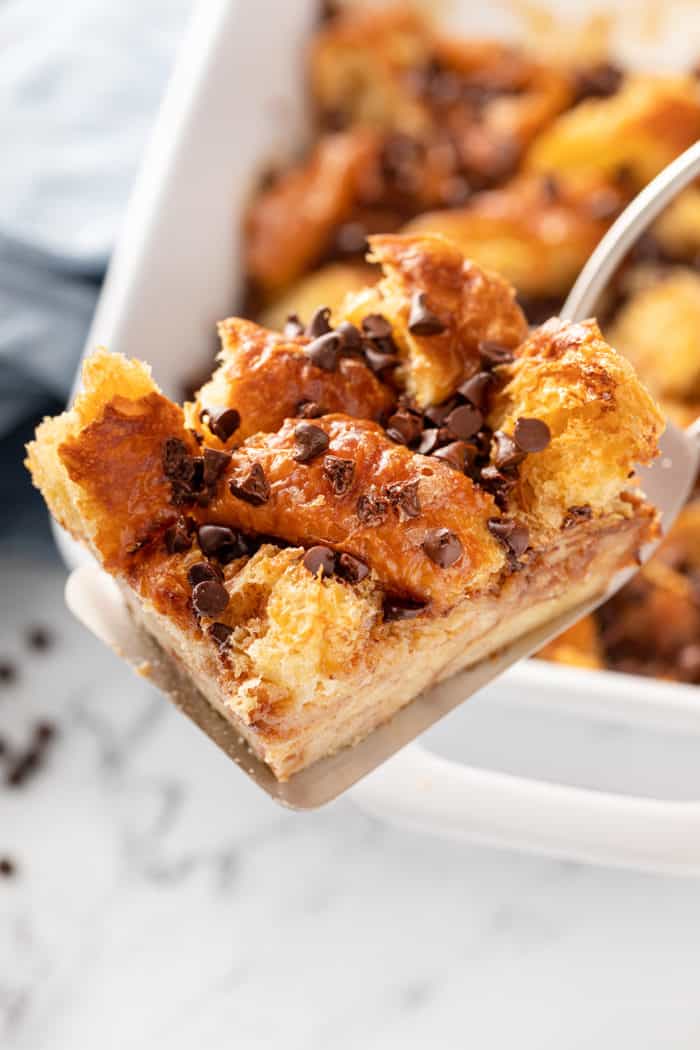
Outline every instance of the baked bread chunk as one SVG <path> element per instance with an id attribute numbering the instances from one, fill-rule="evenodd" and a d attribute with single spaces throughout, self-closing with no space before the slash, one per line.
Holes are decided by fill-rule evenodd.
<path id="1" fill-rule="evenodd" d="M 664 423 L 628 363 L 604 342 L 594 322 L 573 326 L 554 321 L 528 337 L 507 284 L 480 271 L 445 239 L 395 236 L 375 239 L 371 251 L 387 268 L 378 290 L 352 300 L 342 320 L 318 311 L 311 323 L 331 330 L 278 336 L 236 319 L 223 323 L 222 334 L 246 360 L 231 382 L 213 379 L 186 412 L 161 393 L 144 364 L 100 350 L 85 362 L 82 390 L 69 412 L 43 422 L 28 449 L 28 467 L 56 519 L 88 548 L 121 585 L 132 611 L 281 780 L 367 735 L 430 684 L 494 652 L 511 639 L 605 588 L 614 571 L 633 561 L 640 545 L 656 531 L 655 515 L 633 484 L 634 463 L 651 460 Z M 299 398 L 298 358 L 328 376 L 323 396 L 355 397 L 356 416 L 333 403 L 310 414 L 271 418 L 266 402 L 285 401 L 284 372 Z M 378 411 L 363 416 L 358 391 L 345 392 L 349 363 L 371 377 L 362 393 Z M 211 389 L 230 401 L 210 405 Z"/>

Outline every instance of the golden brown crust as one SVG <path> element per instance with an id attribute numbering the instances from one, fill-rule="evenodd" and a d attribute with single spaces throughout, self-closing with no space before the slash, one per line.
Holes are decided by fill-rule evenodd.
<path id="1" fill-rule="evenodd" d="M 219 448 L 237 444 L 258 431 L 275 432 L 286 418 L 298 416 L 302 402 L 314 402 L 326 413 L 342 411 L 350 416 L 375 420 L 388 410 L 395 400 L 395 394 L 379 381 L 364 363 L 352 357 L 342 357 L 334 371 L 328 371 L 314 364 L 303 349 L 312 341 L 307 337 L 287 338 L 241 318 L 229 318 L 218 325 L 222 345 L 218 368 L 211 379 L 198 393 L 194 403 L 186 406 L 187 424 L 206 437 L 207 443 Z M 241 416 L 240 425 L 224 443 L 211 432 L 206 418 L 200 419 L 202 410 L 216 411 L 222 408 L 235 408 Z"/>
<path id="2" fill-rule="evenodd" d="M 503 550 L 487 530 L 486 521 L 498 513 L 492 497 L 476 488 L 470 479 L 441 462 L 411 452 L 405 446 L 394 444 L 377 424 L 337 415 L 314 420 L 312 425 L 328 436 L 328 448 L 308 463 L 295 462 L 298 421 L 288 420 L 276 434 L 257 435 L 236 451 L 216 497 L 203 513 L 207 520 L 235 526 L 250 532 L 277 536 L 290 543 L 306 546 L 324 544 L 357 557 L 370 566 L 378 580 L 391 590 L 441 608 L 450 607 L 464 591 L 485 587 L 504 564 Z M 436 564 L 422 547 L 429 529 L 449 528 L 459 540 L 462 553 L 453 565 L 443 568 Z M 260 464 L 270 489 L 269 498 L 261 505 L 254 505 L 231 494 L 227 479 L 246 476 L 252 464 Z M 327 473 L 326 456 L 334 456 L 353 464 L 352 482 L 342 495 L 336 494 Z M 419 513 L 408 515 L 391 498 L 404 485 L 414 485 Z"/>
<path id="3" fill-rule="evenodd" d="M 357 195 L 359 185 L 376 156 L 378 143 L 374 134 L 362 128 L 321 138 L 306 161 L 282 174 L 269 189 L 258 194 L 248 212 L 245 225 L 246 265 L 249 275 L 267 295 L 273 294 L 300 277 L 323 253 L 332 232 L 350 212 Z"/>
<path id="4" fill-rule="evenodd" d="M 261 325 L 276 331 L 282 331 L 289 316 L 295 314 L 305 322 L 309 321 L 320 304 L 330 309 L 333 316 L 339 308 L 348 294 L 372 285 L 379 279 L 379 269 L 362 262 L 336 262 L 325 265 L 298 280 L 264 309 L 260 317 Z"/>
<path id="5" fill-rule="evenodd" d="M 514 284 L 519 293 L 532 298 L 564 295 L 598 242 L 625 201 L 621 188 L 597 180 L 588 185 L 573 185 L 567 179 L 525 175 L 517 177 L 503 187 L 478 194 L 463 208 L 424 213 L 408 223 L 403 232 L 415 234 L 426 232 L 442 234 L 454 241 L 466 255 L 478 265 L 496 272 Z"/>
<path id="6" fill-rule="evenodd" d="M 559 173 L 588 177 L 593 174 L 611 178 L 621 171 L 639 189 L 681 152 L 700 137 L 700 89 L 695 78 L 688 76 L 637 75 L 628 77 L 620 90 L 610 98 L 586 100 L 558 118 L 535 141 L 526 158 L 526 167 L 533 171 Z"/>
<path id="7" fill-rule="evenodd" d="M 339 312 L 340 316 L 358 324 L 366 314 L 380 313 L 391 323 L 394 338 L 406 362 L 400 376 L 408 392 L 422 406 L 438 403 L 449 397 L 460 383 L 478 371 L 480 359 L 478 347 L 481 341 L 493 341 L 514 349 L 527 334 L 527 324 L 508 283 L 495 274 L 484 272 L 471 263 L 453 243 L 442 237 L 428 234 L 420 236 L 387 235 L 370 237 L 371 259 L 381 264 L 384 276 L 377 286 L 363 293 L 351 294 Z M 428 306 L 444 325 L 444 332 L 430 336 L 412 335 L 408 326 L 413 296 L 423 292 Z"/>
<path id="8" fill-rule="evenodd" d="M 507 383 L 494 401 L 490 423 L 511 436 L 518 418 L 536 418 L 546 423 L 553 439 L 543 451 L 527 457 L 520 467 L 517 493 L 520 506 L 541 527 L 562 525 L 571 507 L 586 505 L 598 514 L 611 505 L 625 488 L 634 463 L 648 463 L 657 453 L 657 443 L 665 422 L 652 398 L 637 379 L 629 363 L 604 341 L 595 320 L 572 324 L 553 319 L 535 331 L 520 349 L 515 363 L 502 369 Z"/>

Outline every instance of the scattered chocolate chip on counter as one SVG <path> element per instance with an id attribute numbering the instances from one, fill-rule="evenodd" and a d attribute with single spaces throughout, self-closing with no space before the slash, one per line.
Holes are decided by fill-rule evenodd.
<path id="1" fill-rule="evenodd" d="M 0 660 L 0 685 L 8 685 L 14 682 L 18 677 L 18 670 L 15 664 L 8 660 Z"/>
<path id="2" fill-rule="evenodd" d="M 13 877 L 16 873 L 16 864 L 12 859 L 5 855 L 0 857 L 0 877 L 7 878 Z"/>

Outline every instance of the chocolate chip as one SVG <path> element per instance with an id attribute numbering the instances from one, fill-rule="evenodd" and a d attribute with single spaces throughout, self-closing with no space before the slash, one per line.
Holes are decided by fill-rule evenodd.
<path id="1" fill-rule="evenodd" d="M 215 622 L 209 627 L 208 632 L 215 642 L 222 648 L 226 645 L 234 630 L 228 625 L 221 622 Z"/>
<path id="2" fill-rule="evenodd" d="M 454 398 L 440 404 L 428 406 L 424 411 L 425 418 L 438 427 L 442 426 L 450 412 L 457 406 L 457 402 Z"/>
<path id="3" fill-rule="evenodd" d="M 351 583 L 355 584 L 360 582 L 366 578 L 369 574 L 369 567 L 363 562 L 357 558 L 347 553 L 342 553 L 338 556 L 336 570 L 339 576 Z"/>
<path id="4" fill-rule="evenodd" d="M 551 433 L 546 423 L 538 419 L 520 417 L 516 422 L 513 436 L 515 443 L 522 452 L 529 453 L 540 452 L 548 446 L 551 440 Z"/>
<path id="5" fill-rule="evenodd" d="M 42 757 L 40 750 L 35 748 L 30 748 L 18 756 L 10 767 L 6 774 L 5 781 L 8 786 L 15 787 L 21 786 L 30 776 L 36 772 L 39 767 Z"/>
<path id="6" fill-rule="evenodd" d="M 208 488 L 214 488 L 219 479 L 231 461 L 231 454 L 227 452 L 222 451 L 211 448 L 204 448 L 202 457 L 203 463 L 203 484 Z"/>
<path id="7" fill-rule="evenodd" d="M 392 327 L 388 320 L 381 314 L 370 314 L 363 318 L 361 322 L 362 331 L 369 339 L 382 339 L 391 337 L 392 333 Z"/>
<path id="8" fill-rule="evenodd" d="M 426 297 L 423 292 L 416 292 L 412 297 L 408 325 L 409 331 L 413 334 L 421 337 L 438 335 L 445 331 L 446 326 L 436 314 L 427 306 Z"/>
<path id="9" fill-rule="evenodd" d="M 398 596 L 386 595 L 383 602 L 383 617 L 385 621 L 399 621 L 413 619 L 423 614 L 426 608 L 426 604 Z"/>
<path id="10" fill-rule="evenodd" d="M 2 660 L 0 663 L 0 684 L 6 685 L 16 680 L 17 676 L 17 670 L 16 665 L 6 660 Z"/>
<path id="11" fill-rule="evenodd" d="M 348 222 L 339 226 L 335 234 L 335 246 L 338 252 L 342 255 L 347 255 L 364 254 L 367 250 L 367 229 L 361 222 Z"/>
<path id="12" fill-rule="evenodd" d="M 330 483 L 333 491 L 335 495 L 341 496 L 347 493 L 352 486 L 355 470 L 355 466 L 354 461 L 331 455 L 327 455 L 324 459 L 323 464 L 323 473 Z"/>
<path id="13" fill-rule="evenodd" d="M 500 471 L 493 465 L 487 465 L 482 469 L 478 479 L 480 486 L 493 495 L 497 504 L 501 510 L 504 510 L 510 493 L 517 483 L 517 475 L 513 475 Z"/>
<path id="14" fill-rule="evenodd" d="M 401 406 L 397 411 L 392 414 L 387 421 L 387 434 L 400 443 L 408 445 L 419 437 L 423 429 L 421 417 Z"/>
<path id="15" fill-rule="evenodd" d="M 37 744 L 44 747 L 56 736 L 56 728 L 55 724 L 49 721 L 43 720 L 34 725 L 34 739 Z"/>
<path id="16" fill-rule="evenodd" d="M 488 519 L 487 526 L 492 535 L 505 546 L 508 551 L 516 558 L 525 552 L 529 544 L 529 534 L 527 528 L 511 518 L 502 517 Z"/>
<path id="17" fill-rule="evenodd" d="M 210 525 L 206 524 L 199 527 L 197 535 L 199 544 L 202 551 L 207 557 L 216 557 L 222 564 L 226 564 L 235 558 L 242 556 L 247 553 L 247 546 L 239 533 L 226 526 Z"/>
<path id="18" fill-rule="evenodd" d="M 328 372 L 332 372 L 336 370 L 341 344 L 341 338 L 336 332 L 330 331 L 318 337 L 304 348 L 305 354 L 316 367 Z"/>
<path id="19" fill-rule="evenodd" d="M 171 483 L 171 498 L 173 503 L 177 505 L 191 500 L 201 484 L 201 477 L 202 463 L 190 455 L 186 444 L 180 438 L 167 438 L 163 445 L 162 458 L 163 472 Z"/>
<path id="20" fill-rule="evenodd" d="M 521 462 L 525 457 L 526 453 L 517 447 L 513 439 L 502 431 L 496 431 L 493 435 L 493 440 L 495 447 L 495 454 L 492 460 L 497 468 L 507 468 L 515 466 Z"/>
<path id="21" fill-rule="evenodd" d="M 567 529 L 582 521 L 589 520 L 592 518 L 592 509 L 590 505 L 575 505 L 569 508 L 562 524 L 562 528 Z"/>
<path id="22" fill-rule="evenodd" d="M 389 505 L 388 500 L 370 493 L 365 493 L 358 499 L 356 511 L 360 523 L 365 526 L 374 527 L 381 525 L 385 520 L 388 513 Z"/>
<path id="23" fill-rule="evenodd" d="M 326 414 L 324 409 L 319 403 L 312 401 L 300 401 L 296 407 L 296 415 L 301 418 L 317 418 Z"/>
<path id="24" fill-rule="evenodd" d="M 205 580 L 223 580 L 223 574 L 217 566 L 205 561 L 201 561 L 193 564 L 188 569 L 187 576 L 190 587 L 193 588 Z"/>
<path id="25" fill-rule="evenodd" d="M 306 464 L 327 450 L 330 441 L 324 430 L 312 424 L 300 423 L 295 428 L 296 447 L 293 456 L 294 460 L 299 463 Z"/>
<path id="26" fill-rule="evenodd" d="M 310 339 L 315 339 L 331 331 L 330 320 L 330 308 L 322 306 L 315 311 L 306 329 L 306 334 Z"/>
<path id="27" fill-rule="evenodd" d="M 320 574 L 330 576 L 334 574 L 335 570 L 335 551 L 325 546 L 317 545 L 308 549 L 304 556 L 303 561 L 303 565 L 312 575 L 316 576 Z"/>
<path id="28" fill-rule="evenodd" d="M 459 440 L 450 443 L 432 453 L 432 458 L 441 460 L 454 469 L 459 471 L 463 471 L 466 465 L 469 446 L 463 441 Z"/>
<path id="29" fill-rule="evenodd" d="M 296 313 L 291 313 L 286 319 L 283 331 L 284 336 L 288 338 L 298 338 L 304 334 L 304 326 L 300 319 Z"/>
<path id="30" fill-rule="evenodd" d="M 240 425 L 240 414 L 235 408 L 225 408 L 217 411 L 208 413 L 208 426 L 210 431 L 224 443 L 228 441 Z"/>
<path id="31" fill-rule="evenodd" d="M 470 405 L 461 405 L 451 411 L 445 421 L 447 427 L 452 437 L 457 439 L 466 440 L 470 438 L 479 431 L 483 423 L 483 416 L 479 410 Z"/>
<path id="32" fill-rule="evenodd" d="M 42 625 L 33 625 L 28 630 L 26 636 L 27 645 L 34 651 L 44 651 L 50 648 L 53 642 L 53 636 L 51 631 L 46 627 Z"/>
<path id="33" fill-rule="evenodd" d="M 596 65 L 580 70 L 576 78 L 576 102 L 589 98 L 602 98 L 609 97 L 617 92 L 624 77 L 624 72 L 617 66 L 609 62 L 602 62 Z"/>
<path id="34" fill-rule="evenodd" d="M 439 431 L 433 428 L 424 431 L 417 449 L 418 453 L 425 455 L 429 455 L 435 451 L 440 443 Z"/>
<path id="35" fill-rule="evenodd" d="M 200 615 L 210 617 L 218 615 L 225 610 L 229 602 L 229 596 L 225 587 L 220 581 L 213 579 L 208 579 L 196 584 L 192 592 L 192 602 L 195 612 Z"/>
<path id="36" fill-rule="evenodd" d="M 401 520 L 418 517 L 421 512 L 421 507 L 418 492 L 419 479 L 393 483 L 385 487 L 386 495 L 390 503 L 397 511 Z"/>
<path id="37" fill-rule="evenodd" d="M 260 506 L 269 500 L 271 490 L 262 466 L 259 462 L 254 462 L 237 472 L 229 483 L 229 488 L 232 495 L 254 506 Z"/>
<path id="38" fill-rule="evenodd" d="M 509 347 L 491 340 L 482 340 L 478 345 L 478 350 L 485 367 L 491 369 L 497 366 L 509 363 L 514 360 L 514 353 Z"/>
<path id="39" fill-rule="evenodd" d="M 379 350 L 371 346 L 365 346 L 364 351 L 365 359 L 368 366 L 375 374 L 380 374 L 387 369 L 394 367 L 399 364 L 400 359 L 397 354 Z"/>
<path id="40" fill-rule="evenodd" d="M 360 351 L 362 348 L 362 337 L 360 331 L 355 325 L 348 321 L 342 321 L 335 330 L 341 340 L 342 348 L 347 351 Z"/>
<path id="41" fill-rule="evenodd" d="M 188 530 L 184 519 L 180 519 L 173 525 L 166 529 L 164 536 L 165 544 L 168 553 L 173 554 L 182 553 L 190 549 L 192 544 L 192 536 Z"/>
<path id="42" fill-rule="evenodd" d="M 0 857 L 0 876 L 7 878 L 12 877 L 16 872 L 16 867 L 14 862 L 7 856 Z"/>
<path id="43" fill-rule="evenodd" d="M 422 546 L 427 556 L 441 568 L 448 568 L 458 561 L 463 552 L 462 544 L 457 535 L 447 528 L 436 528 L 427 530 Z"/>
<path id="44" fill-rule="evenodd" d="M 476 408 L 483 409 L 487 403 L 489 390 L 494 381 L 494 377 L 491 373 L 482 371 L 476 374 L 462 384 L 458 389 L 458 393 L 468 401 Z"/>

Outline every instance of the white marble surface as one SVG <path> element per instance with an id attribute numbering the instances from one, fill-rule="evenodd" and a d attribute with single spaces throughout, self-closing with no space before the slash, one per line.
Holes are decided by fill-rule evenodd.
<path id="1" fill-rule="evenodd" d="M 0 690 L 0 733 L 19 739 L 36 717 L 53 716 L 61 728 L 48 767 L 21 791 L 0 787 L 0 850 L 17 860 L 17 875 L 0 881 L 0 1045 L 5 1050 L 261 1048 L 283 1045 L 286 1050 L 463 1047 L 533 1050 L 697 1048 L 700 1043 L 700 1000 L 696 991 L 700 949 L 700 883 L 595 869 L 433 840 L 383 827 L 362 814 L 347 799 L 304 817 L 278 809 L 185 720 L 72 621 L 62 606 L 63 574 L 51 550 L 3 543 L 0 655 L 16 655 L 23 671 L 19 685 Z M 473 703 L 473 712 L 443 735 L 473 760 L 572 780 L 689 795 L 700 788 L 696 741 L 656 739 L 623 730 Z M 20 634 L 38 613 L 59 635 L 54 649 L 28 660 Z"/>

